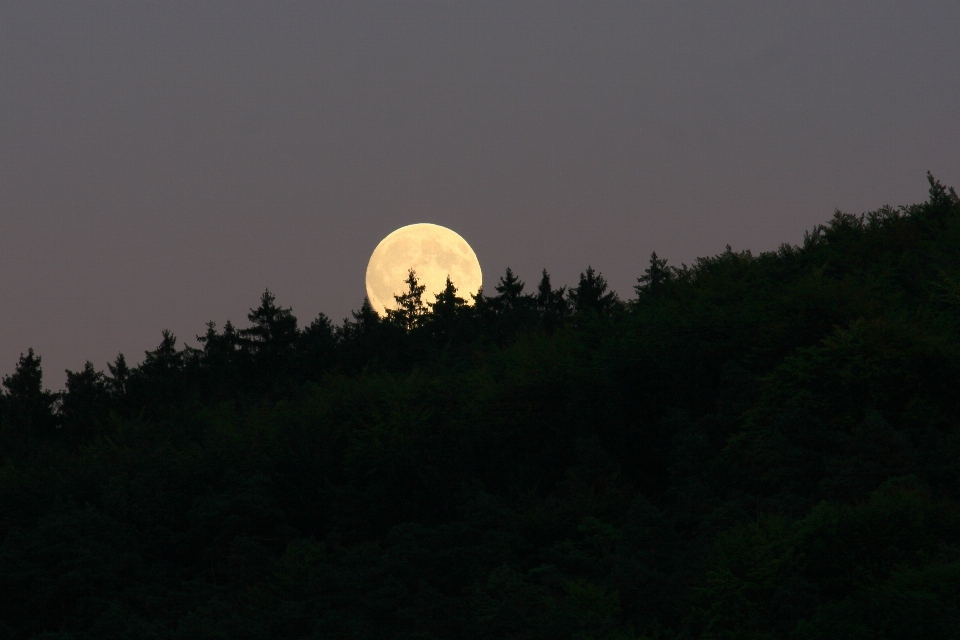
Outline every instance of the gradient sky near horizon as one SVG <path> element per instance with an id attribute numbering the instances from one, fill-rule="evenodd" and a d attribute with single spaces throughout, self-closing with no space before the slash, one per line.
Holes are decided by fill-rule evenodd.
<path id="1" fill-rule="evenodd" d="M 451 227 L 469 241 L 480 259 L 488 292 L 509 264 L 532 287 L 545 267 L 556 284 L 575 283 L 580 271 L 592 264 L 625 299 L 654 251 L 675 265 L 725 249 L 762 251 L 801 241 L 804 232 L 839 209 L 855 213 L 925 200 L 927 169 L 947 184 L 960 185 L 960 2 L 648 3 L 631 2 L 531 3 L 20 2 L 0 3 L 0 374 L 11 373 L 21 352 L 32 346 L 42 357 L 47 387 L 62 388 L 65 368 L 76 370 L 88 359 L 101 369 L 121 351 L 138 363 L 168 327 L 192 345 L 208 320 L 246 325 L 245 314 L 267 287 L 306 324 L 321 311 L 338 321 L 363 302 L 366 261 L 380 240 L 399 226 L 424 221 Z"/>

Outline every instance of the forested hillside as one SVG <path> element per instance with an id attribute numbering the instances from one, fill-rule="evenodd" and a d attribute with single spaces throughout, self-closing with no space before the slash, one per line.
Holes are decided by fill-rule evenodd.
<path id="1" fill-rule="evenodd" d="M 548 276 L 526 286 L 508 270 L 494 290 L 467 306 L 454 287 L 427 301 L 413 274 L 398 311 L 381 320 L 367 303 L 340 325 L 322 315 L 303 325 L 267 292 L 244 326 L 208 324 L 196 348 L 182 347 L 168 331 L 137 367 L 120 357 L 103 372 L 93 365 L 68 374 L 65 393 L 44 391 L 40 357 L 28 350 L 1 384 L 0 417 L 0 638 L 92 639 L 125 638 L 578 638 L 960 638 L 960 198 L 930 177 L 930 199 L 923 204 L 860 215 L 838 214 L 794 244 L 761 255 L 730 251 L 677 268 L 654 254 L 631 295 L 619 299 L 589 267 L 574 287 L 556 288 Z"/>

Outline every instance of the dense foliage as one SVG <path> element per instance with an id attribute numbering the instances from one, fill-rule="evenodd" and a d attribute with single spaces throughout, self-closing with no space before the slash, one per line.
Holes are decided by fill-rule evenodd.
<path id="1" fill-rule="evenodd" d="M 956 638 L 960 625 L 960 199 L 933 179 L 928 203 L 858 216 L 840 213 L 805 236 L 802 244 L 759 255 L 729 251 L 676 269 L 654 254 L 630 301 L 621 301 L 589 267 L 573 289 L 555 289 L 547 273 L 531 293 L 508 269 L 492 296 L 479 295 L 469 306 L 452 286 L 429 302 L 412 273 L 398 310 L 381 320 L 367 304 L 338 326 L 322 315 L 304 328 L 266 292 L 245 329 L 209 324 L 197 348 L 179 348 L 171 333 L 135 368 L 120 357 L 103 373 L 91 365 L 68 374 L 65 393 L 44 391 L 39 357 L 29 350 L 3 382 L 0 406 L 0 638 Z"/>

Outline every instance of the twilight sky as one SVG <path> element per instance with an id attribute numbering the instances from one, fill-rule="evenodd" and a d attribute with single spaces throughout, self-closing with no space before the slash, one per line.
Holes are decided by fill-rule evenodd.
<path id="1" fill-rule="evenodd" d="M 851 2 L 755 3 L 436 3 L 132 3 L 24 2 L 0 3 L 0 375 L 12 372 L 19 354 L 32 346 L 42 356 L 47 387 L 62 388 L 65 368 L 79 369 L 88 358 L 100 369 L 121 350 L 132 364 L 157 345 L 165 327 L 192 344 L 208 320 L 246 325 L 245 314 L 267 287 L 306 324 L 322 310 L 338 322 L 363 301 L 365 263 L 378 242 L 396 227 L 420 221 L 449 226 L 470 242 L 481 262 L 488 292 L 508 264 L 532 287 L 545 266 L 558 284 L 572 283 L 590 263 L 626 298 L 653 251 L 677 264 L 732 248 L 762 251 L 801 241 L 804 230 L 828 219 L 836 208 L 854 213 L 926 199 L 925 171 L 960 188 L 960 3 Z"/>

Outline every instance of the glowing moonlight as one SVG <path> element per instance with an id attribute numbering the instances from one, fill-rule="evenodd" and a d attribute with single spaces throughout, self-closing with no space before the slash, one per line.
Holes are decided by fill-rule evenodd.
<path id="1" fill-rule="evenodd" d="M 394 231 L 380 242 L 371 256 L 366 271 L 366 289 L 370 303 L 379 314 L 385 315 L 386 309 L 396 309 L 395 295 L 405 293 L 406 287 L 404 281 L 407 277 L 409 269 L 413 269 L 420 283 L 426 287 L 423 296 L 423 303 L 433 302 L 436 295 L 444 289 L 447 275 L 458 289 L 458 294 L 472 304 L 471 294 L 477 293 L 483 283 L 480 265 L 475 253 L 466 241 L 454 231 L 434 224 L 422 223 L 403 227 Z"/>

